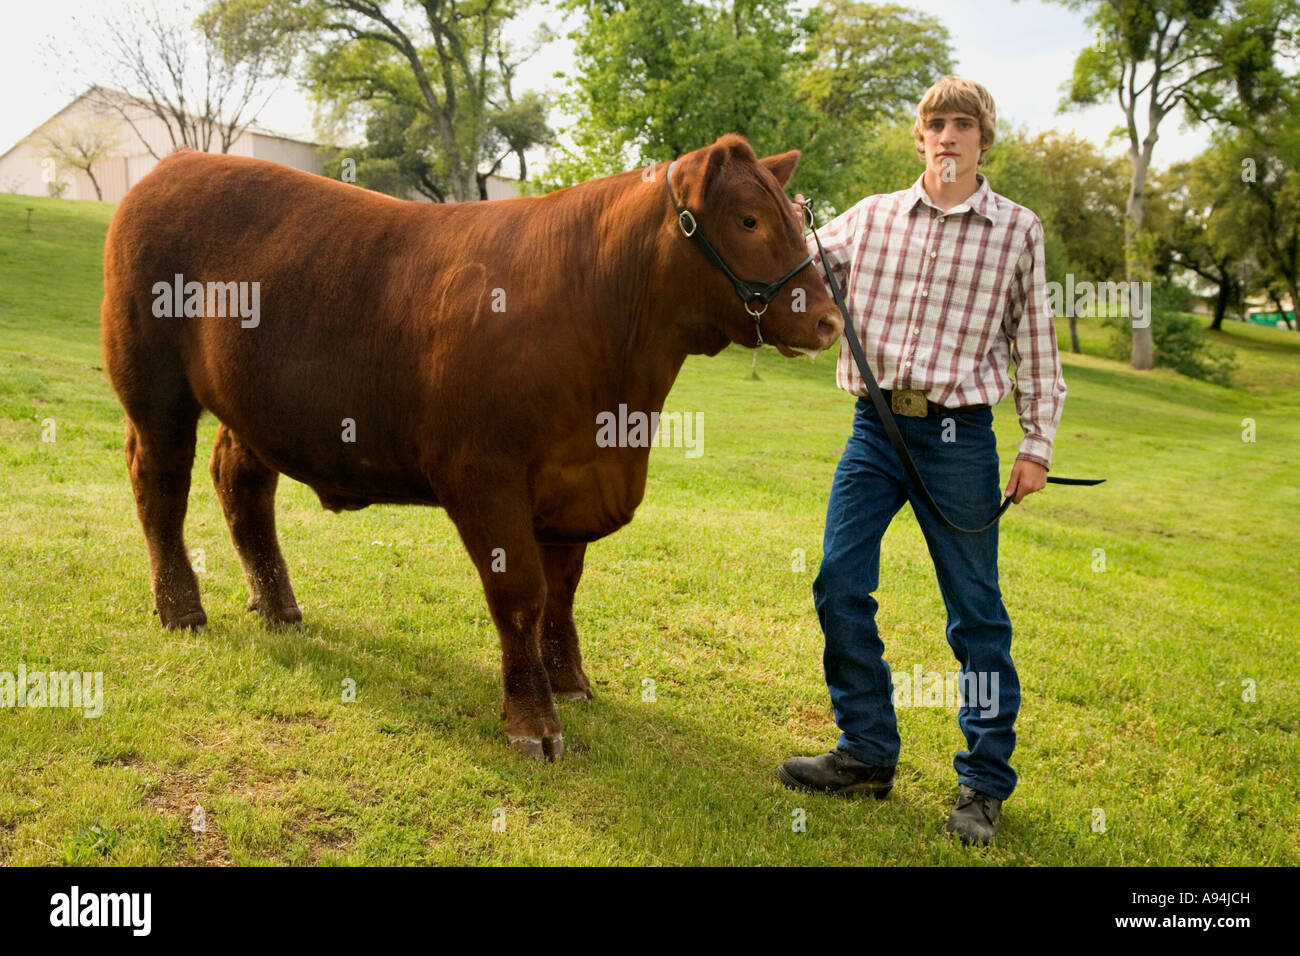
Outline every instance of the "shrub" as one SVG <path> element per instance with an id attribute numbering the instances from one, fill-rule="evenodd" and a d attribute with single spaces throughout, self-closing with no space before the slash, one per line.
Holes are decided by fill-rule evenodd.
<path id="1" fill-rule="evenodd" d="M 1152 289 L 1151 316 L 1155 366 L 1173 368 L 1181 374 L 1225 386 L 1231 386 L 1231 372 L 1237 367 L 1233 350 L 1209 343 L 1201 318 L 1185 312 L 1193 296 L 1185 287 L 1167 284 Z M 1131 327 L 1127 316 L 1107 316 L 1102 323 L 1112 330 L 1111 356 L 1127 361 L 1131 354 Z"/>

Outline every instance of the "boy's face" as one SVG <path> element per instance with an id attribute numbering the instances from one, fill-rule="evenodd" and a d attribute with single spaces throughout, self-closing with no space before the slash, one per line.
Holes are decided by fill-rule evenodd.
<path id="1" fill-rule="evenodd" d="M 973 175 L 981 153 L 981 133 L 978 119 L 970 114 L 953 111 L 933 114 L 925 122 L 922 130 L 927 172 L 942 181 L 958 182 Z"/>

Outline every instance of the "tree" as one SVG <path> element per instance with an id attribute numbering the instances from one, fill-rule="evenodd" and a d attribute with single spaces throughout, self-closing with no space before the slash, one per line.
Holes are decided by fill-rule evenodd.
<path id="1" fill-rule="evenodd" d="M 324 165 L 325 175 L 350 181 L 366 188 L 400 197 L 408 195 L 412 190 L 434 201 L 444 201 L 445 195 L 442 186 L 436 181 L 434 166 L 426 152 L 432 137 L 425 116 L 413 107 L 389 103 L 375 103 L 370 105 L 365 123 L 364 144 L 357 149 L 342 149 Z"/>
<path id="2" fill-rule="evenodd" d="M 1090 143 L 1073 135 L 1049 131 L 1033 136 L 1022 131 L 1000 133 L 986 165 L 989 178 L 998 192 L 1036 212 L 1044 224 L 1047 279 L 1065 284 L 1069 275 L 1094 283 L 1118 281 L 1124 277 L 1123 234 L 1124 200 L 1127 184 L 1122 159 L 1106 157 Z M 1067 309 L 1071 352 L 1081 352 L 1075 311 Z"/>
<path id="3" fill-rule="evenodd" d="M 853 179 L 849 183 L 850 195 L 857 199 L 870 195 L 892 192 L 911 187 L 924 169 L 924 161 L 916 152 L 912 127 L 915 117 L 913 113 L 902 112 L 863 127 L 856 135 L 856 148 L 857 156 L 852 168 Z M 847 201 L 838 211 L 849 208 L 853 203 Z"/>
<path id="4" fill-rule="evenodd" d="M 112 154 L 122 146 L 125 138 L 119 125 L 109 117 L 92 112 L 68 119 L 48 129 L 36 138 L 36 146 L 40 156 L 53 160 L 56 166 L 81 170 L 87 174 L 95 190 L 97 199 L 103 200 L 102 190 L 94 171 L 94 165 Z"/>
<path id="5" fill-rule="evenodd" d="M 148 7 L 133 2 L 103 15 L 85 30 L 94 52 L 90 58 L 59 52 L 61 61 L 101 63 L 108 77 L 96 76 L 87 96 L 88 104 L 98 112 L 116 113 L 139 135 L 137 123 L 142 110 L 163 122 L 173 149 L 185 146 L 198 150 L 226 152 L 255 119 L 269 97 L 271 80 L 284 70 L 286 50 L 282 37 L 262 18 L 252 16 L 250 0 L 219 0 L 208 10 L 224 10 L 224 16 L 194 18 L 194 8 L 186 3 L 167 15 L 160 11 L 155 1 Z M 145 137 L 139 139 L 155 158 L 162 158 Z"/>
<path id="6" fill-rule="evenodd" d="M 1070 271 L 1098 282 L 1121 280 L 1125 271 L 1123 245 L 1125 208 L 1128 180 L 1124 159 L 1105 155 L 1091 143 L 1073 134 L 1048 131 L 1026 141 L 1025 148 L 1036 157 L 1052 187 L 1047 204 L 1036 211 L 1051 223 L 1062 244 L 1064 262 Z"/>
<path id="7" fill-rule="evenodd" d="M 569 35 L 575 42 L 575 70 L 559 105 L 578 120 L 567 131 L 576 147 L 553 158 L 545 173 L 549 189 L 672 158 L 709 143 L 728 131 L 746 136 L 759 154 L 782 151 L 805 138 L 812 116 L 807 106 L 798 101 L 790 68 L 795 46 L 807 32 L 807 22 L 790 11 L 784 0 L 735 0 L 713 3 L 702 0 L 560 0 L 563 8 L 580 15 L 580 24 Z"/>
<path id="8" fill-rule="evenodd" d="M 909 111 L 913 114 L 924 92 L 939 78 L 954 71 L 952 36 L 937 18 L 898 5 L 865 3 L 858 0 L 827 0 L 812 10 L 812 31 L 806 46 L 812 58 L 799 70 L 799 90 L 818 114 L 848 129 L 865 127 L 883 118 Z"/>
<path id="9" fill-rule="evenodd" d="M 1088 11 L 1088 21 L 1097 30 L 1097 42 L 1078 56 L 1068 94 L 1069 104 L 1095 104 L 1114 94 L 1124 115 L 1131 173 L 1125 220 L 1126 279 L 1133 283 L 1150 271 L 1147 256 L 1154 243 L 1144 233 L 1144 202 L 1147 179 L 1162 120 L 1181 107 L 1190 120 L 1230 122 L 1256 112 L 1274 102 L 1283 76 L 1274 63 L 1279 47 L 1293 43 L 1297 16 L 1296 0 L 1060 0 L 1071 8 Z M 1131 366 L 1147 370 L 1154 364 L 1151 327 L 1134 323 Z"/>
<path id="10" fill-rule="evenodd" d="M 1221 141 L 1190 161 L 1178 163 L 1153 179 L 1150 200 L 1149 222 L 1158 238 L 1158 253 L 1172 273 L 1187 271 L 1210 283 L 1215 290 L 1215 307 L 1210 329 L 1219 330 L 1229 307 L 1240 304 L 1244 287 L 1243 268 L 1256 237 L 1244 203 L 1236 201 L 1234 184 L 1240 171 L 1231 148 Z"/>
<path id="11" fill-rule="evenodd" d="M 801 191 L 815 196 L 820 211 L 838 212 L 873 190 L 880 171 L 868 143 L 876 125 L 902 110 L 912 111 L 928 85 L 953 67 L 950 36 L 937 20 L 894 5 L 875 5 L 847 0 L 831 0 L 801 18 L 780 0 L 566 0 L 565 7 L 583 16 L 572 36 L 576 44 L 575 67 L 560 105 L 579 120 L 567 130 L 575 148 L 555 158 L 546 171 L 551 188 L 679 156 L 729 131 L 744 134 L 760 154 L 798 147 L 802 153 L 799 177 Z"/>
<path id="12" fill-rule="evenodd" d="M 549 139 L 544 98 L 529 92 L 515 98 L 511 85 L 516 68 L 549 38 L 545 33 L 526 51 L 511 50 L 502 37 L 502 27 L 518 13 L 519 0 L 410 0 L 392 5 L 376 0 L 285 0 L 291 17 L 287 23 L 307 52 L 303 80 L 322 108 L 324 121 L 338 133 L 355 123 L 358 106 L 369 139 L 357 165 L 358 179 L 393 177 L 436 201 L 485 199 L 487 178 L 512 153 L 525 171 L 524 150 Z M 247 0 L 274 5 L 281 0 Z"/>
<path id="13" fill-rule="evenodd" d="M 1290 297 L 1292 309 L 1300 311 L 1300 176 L 1295 169 L 1295 157 L 1300 154 L 1300 127 L 1295 110 L 1289 107 L 1275 113 L 1265 135 L 1241 129 L 1229 146 L 1236 158 L 1233 203 L 1239 203 L 1254 214 L 1250 219 L 1264 273 L 1265 284 L 1271 288 L 1283 287 Z"/>
<path id="14" fill-rule="evenodd" d="M 893 182 L 899 158 L 909 174 L 899 188 L 909 186 L 920 172 L 910 130 L 919 101 L 931 84 L 955 70 L 951 35 L 937 18 L 898 5 L 865 3 L 858 0 L 828 0 L 810 10 L 807 58 L 793 61 L 797 95 L 812 109 L 813 118 L 805 138 L 797 143 L 804 152 L 802 180 L 821 184 L 827 204 L 838 211 L 849 207 L 864 195 L 887 190 L 880 183 Z M 889 161 L 884 164 L 878 151 L 883 148 Z"/>

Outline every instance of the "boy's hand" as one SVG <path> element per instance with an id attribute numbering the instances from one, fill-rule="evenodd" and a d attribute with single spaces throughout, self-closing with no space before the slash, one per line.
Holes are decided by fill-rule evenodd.
<path id="1" fill-rule="evenodd" d="M 1047 469 L 1041 465 L 1026 459 L 1016 459 L 1005 492 L 1006 496 L 1013 496 L 1013 503 L 1018 504 L 1029 494 L 1042 490 L 1046 486 Z"/>

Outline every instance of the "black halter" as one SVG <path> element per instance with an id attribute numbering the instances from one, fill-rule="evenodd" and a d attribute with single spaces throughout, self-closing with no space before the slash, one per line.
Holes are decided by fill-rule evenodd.
<path id="1" fill-rule="evenodd" d="M 812 255 L 808 256 L 776 282 L 762 283 L 743 280 L 737 277 L 727 265 L 706 238 L 696 217 L 685 207 L 679 203 L 672 186 L 672 173 L 677 160 L 673 160 L 668 167 L 666 178 L 668 192 L 678 217 L 678 223 L 684 235 L 697 245 L 711 264 L 720 269 L 732 283 L 746 310 L 754 319 L 758 345 L 763 344 L 760 326 L 761 317 L 782 286 L 812 262 Z M 757 310 L 752 307 L 752 303 L 759 303 Z"/>

